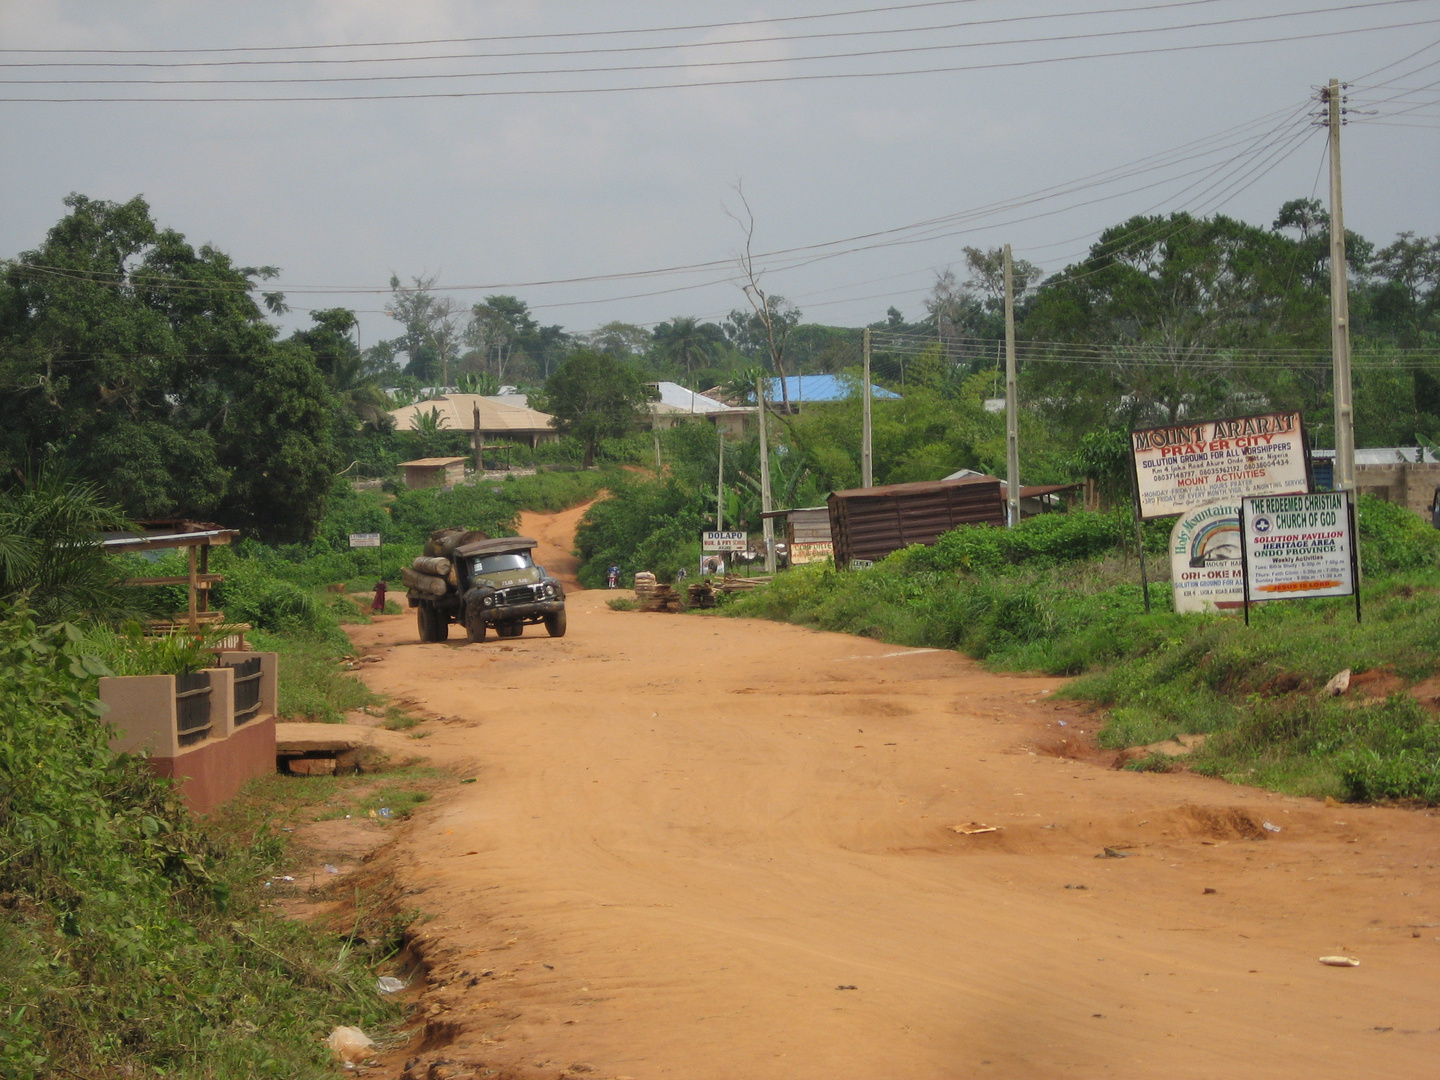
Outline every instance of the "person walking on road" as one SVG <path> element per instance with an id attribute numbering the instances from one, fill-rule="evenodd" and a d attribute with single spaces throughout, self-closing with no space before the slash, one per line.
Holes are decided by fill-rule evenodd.
<path id="1" fill-rule="evenodd" d="M 383 614 L 386 603 L 388 584 L 386 580 L 380 580 L 376 585 L 371 610 L 372 615 Z"/>

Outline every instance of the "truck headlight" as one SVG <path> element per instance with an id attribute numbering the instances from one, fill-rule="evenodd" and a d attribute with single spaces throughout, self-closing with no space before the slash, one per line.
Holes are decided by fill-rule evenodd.
<path id="1" fill-rule="evenodd" d="M 482 598 L 482 606 L 492 606 L 494 599 L 492 595 L 487 595 Z"/>

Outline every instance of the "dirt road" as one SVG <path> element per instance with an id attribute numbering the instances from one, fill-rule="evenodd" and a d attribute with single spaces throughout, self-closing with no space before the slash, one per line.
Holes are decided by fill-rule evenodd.
<path id="1" fill-rule="evenodd" d="M 1081 714 L 1045 701 L 1059 681 L 995 676 L 953 653 L 912 650 L 772 623 L 608 611 L 605 590 L 574 595 L 567 638 L 418 645 L 412 619 L 393 617 L 356 630 L 356 639 L 384 658 L 364 670 L 375 689 L 419 702 L 427 751 L 476 777 L 411 826 L 386 863 L 429 919 L 417 928 L 432 980 L 421 1004 L 427 1027 L 406 1056 L 453 1063 L 432 1075 L 722 1080 L 1005 1078 L 1430 1077 L 1440 1061 L 1440 821 L 1421 812 L 1324 806 L 1182 774 L 1139 774 L 1055 755 L 1088 724 Z M 1358 969 L 1321 966 L 1330 953 L 1359 957 Z M 961 834 L 974 822 L 1000 831 Z"/>
<path id="2" fill-rule="evenodd" d="M 568 592 L 583 589 L 576 576 L 580 561 L 573 553 L 575 529 L 584 513 L 599 499 L 607 496 L 602 492 L 597 498 L 558 513 L 543 513 L 531 511 L 521 511 L 518 534 L 536 539 L 538 544 L 533 554 L 536 562 L 545 567 L 551 575 L 562 582 Z"/>

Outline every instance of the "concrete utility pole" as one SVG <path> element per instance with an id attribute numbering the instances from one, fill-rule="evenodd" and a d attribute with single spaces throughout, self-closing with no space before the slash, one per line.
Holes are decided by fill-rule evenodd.
<path id="1" fill-rule="evenodd" d="M 1020 489 L 1018 443 L 1018 399 L 1016 367 L 1013 280 L 1011 248 L 1008 243 L 1004 246 L 1006 366 L 1007 521 L 1011 528 L 1020 523 Z"/>
<path id="2" fill-rule="evenodd" d="M 861 458 L 862 488 L 873 488 L 871 362 L 872 345 L 871 330 L 865 327 L 862 336 L 863 358 L 862 420 L 862 439 Z"/>
<path id="3" fill-rule="evenodd" d="M 1321 92 L 1322 100 L 1328 104 L 1330 182 L 1330 273 L 1332 318 L 1333 392 L 1335 436 L 1335 451 L 1333 488 L 1355 492 L 1355 451 L 1353 425 L 1354 413 L 1350 357 L 1348 310 L 1348 284 L 1342 199 L 1340 143 L 1340 130 L 1342 123 L 1342 95 L 1339 80 L 1331 79 L 1327 88 Z"/>
<path id="4" fill-rule="evenodd" d="M 724 527 L 724 428 L 717 418 L 716 427 L 718 440 L 719 460 L 717 475 L 717 488 L 716 531 L 723 531 Z"/>
<path id="5" fill-rule="evenodd" d="M 760 467 L 762 514 L 768 514 L 772 509 L 770 471 L 768 454 L 767 409 L 764 388 L 765 378 L 763 374 L 757 378 L 756 386 L 758 407 Z M 762 530 L 765 549 L 765 573 L 774 575 L 776 567 L 773 518 L 767 516 L 762 518 Z"/>

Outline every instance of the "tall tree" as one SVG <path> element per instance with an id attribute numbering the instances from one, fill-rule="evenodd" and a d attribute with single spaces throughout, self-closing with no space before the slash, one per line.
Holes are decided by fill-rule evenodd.
<path id="1" fill-rule="evenodd" d="M 274 538 L 306 539 L 321 515 L 334 461 L 334 415 L 323 375 L 308 347 L 279 345 L 255 298 L 274 309 L 284 298 L 261 292 L 256 280 L 272 270 L 238 267 L 210 245 L 193 249 L 177 231 L 157 228 L 142 197 L 121 204 L 72 195 L 65 200 L 68 211 L 39 248 L 0 266 L 0 387 L 8 399 L 7 422 L 0 430 L 0 466 L 15 468 L 57 459 L 137 518 L 182 515 L 205 518 L 226 513 Z M 235 422 L 238 415 L 257 415 L 282 392 L 289 397 L 284 410 L 308 448 L 304 461 L 291 460 L 291 441 L 253 437 Z M 250 506 L 243 491 L 258 484 L 236 470 L 273 475 L 319 496 L 277 499 L 274 483 L 266 496 L 272 507 Z"/>
<path id="2" fill-rule="evenodd" d="M 402 335 L 389 344 L 391 355 L 403 351 L 407 357 L 405 372 L 428 384 L 440 380 L 448 386 L 449 364 L 454 358 L 460 343 L 458 308 L 452 298 L 436 296 L 433 291 L 437 276 L 413 276 L 410 285 L 403 285 L 398 276 L 392 274 L 390 281 L 392 296 L 385 312 L 405 327 Z"/>
<path id="3" fill-rule="evenodd" d="M 1275 403 L 1308 395 L 1311 405 L 1319 385 L 1301 385 L 1284 365 L 1238 378 L 1232 351 L 1322 345 L 1328 339 L 1324 296 L 1295 273 L 1296 241 L 1224 216 L 1198 220 L 1184 213 L 1161 217 L 1137 217 L 1105 231 L 1084 262 L 1067 268 L 1041 288 L 1025 322 L 1025 336 L 1039 341 L 1103 347 L 1077 365 L 1072 347 L 1036 346 L 1032 355 L 1056 357 L 1031 374 L 1041 384 L 1038 392 L 1066 410 L 1084 402 L 1122 402 L 1122 419 L 1164 421 L 1252 404 L 1256 392 Z M 1095 415 L 1088 423 L 1108 423 L 1113 417 Z"/>
<path id="4" fill-rule="evenodd" d="M 526 345 L 541 329 L 529 312 L 527 303 L 513 296 L 505 295 L 492 295 L 472 307 L 471 318 L 466 330 L 465 340 L 478 354 L 483 368 L 488 367 L 494 374 L 497 384 L 505 382 L 508 366 L 517 353 L 523 353 Z"/>
<path id="5" fill-rule="evenodd" d="M 757 268 L 753 249 L 755 217 L 741 186 L 737 183 L 734 189 L 743 209 L 743 214 L 732 214 L 744 233 L 744 248 L 737 254 L 736 263 L 741 275 L 741 287 L 754 315 L 753 327 L 763 341 L 772 369 L 779 378 L 784 412 L 790 414 L 790 406 L 785 358 L 785 351 L 790 332 L 799 321 L 801 312 L 778 294 L 769 293 L 762 287 L 763 269 Z M 737 322 L 736 313 L 731 312 L 731 322 Z"/>
<path id="6" fill-rule="evenodd" d="M 553 424 L 561 434 L 578 439 L 583 447 L 583 465 L 591 466 L 603 439 L 625 435 L 644 419 L 642 407 L 652 394 L 635 365 L 591 348 L 572 352 L 546 382 L 543 407 L 554 416 Z"/>
<path id="7" fill-rule="evenodd" d="M 693 316 L 679 316 L 657 325 L 652 335 L 658 355 L 683 371 L 687 382 L 691 381 L 696 368 L 715 356 L 724 336 L 719 327 L 712 323 L 703 323 Z"/>

